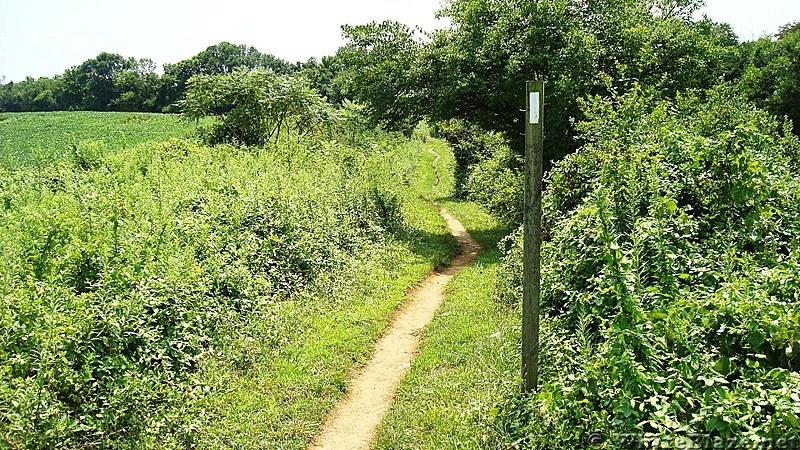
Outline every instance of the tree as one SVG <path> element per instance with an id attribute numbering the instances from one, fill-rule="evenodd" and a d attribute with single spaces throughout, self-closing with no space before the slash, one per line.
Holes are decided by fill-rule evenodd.
<path id="1" fill-rule="evenodd" d="M 120 74 L 115 81 L 115 88 L 120 95 L 110 103 L 113 109 L 124 111 L 158 111 L 158 93 L 160 85 L 160 78 L 155 72 L 156 65 L 151 59 L 142 59 L 137 61 L 132 59 L 130 68 Z"/>
<path id="2" fill-rule="evenodd" d="M 198 75 L 189 80 L 185 99 L 179 103 L 182 111 L 189 120 L 198 120 L 204 117 L 211 117 L 215 119 L 207 136 L 211 144 L 223 142 L 251 146 L 264 145 L 273 138 L 277 140 L 281 132 L 294 132 L 299 135 L 309 134 L 334 118 L 323 99 L 310 87 L 305 79 L 288 75 L 281 75 L 266 69 L 248 70 L 240 67 L 228 74 L 214 75 Z"/>
<path id="3" fill-rule="evenodd" d="M 790 23 L 786 24 L 780 27 L 778 32 L 775 36 L 779 39 L 785 39 L 789 34 L 794 33 L 800 31 L 800 21 Z"/>
<path id="4" fill-rule="evenodd" d="M 126 58 L 119 55 L 104 52 L 78 66 L 70 68 L 59 78 L 60 88 L 57 95 L 59 107 L 63 109 L 95 110 L 100 111 L 114 110 L 131 111 L 160 111 L 159 99 L 160 77 L 155 73 L 156 65 L 151 59 Z"/>
<path id="5" fill-rule="evenodd" d="M 67 71 L 64 76 L 65 82 L 69 88 L 69 98 L 79 105 L 79 109 L 101 111 L 108 110 L 113 101 L 118 98 L 119 94 L 116 83 L 120 74 L 131 68 L 133 62 L 117 54 L 102 52 L 97 57 L 88 60 L 77 67 Z"/>
<path id="6" fill-rule="evenodd" d="M 254 47 L 243 45 L 236 45 L 226 42 L 211 46 L 193 57 L 174 64 L 165 64 L 163 81 L 160 93 L 162 107 L 167 108 L 181 97 L 185 91 L 189 79 L 194 76 L 203 75 L 217 75 L 228 74 L 239 68 L 253 69 L 262 68 L 269 69 L 276 73 L 288 74 L 294 71 L 293 66 L 288 62 L 269 54 L 263 54 Z"/>
<path id="7" fill-rule="evenodd" d="M 313 57 L 304 63 L 298 63 L 298 72 L 310 81 L 312 86 L 333 105 L 342 105 L 344 101 L 344 97 L 341 84 L 337 76 L 343 69 L 344 63 L 338 54 L 333 56 L 324 56 L 319 63 Z"/>
<path id="8" fill-rule="evenodd" d="M 59 109 L 61 105 L 59 99 L 63 84 L 59 78 L 52 78 L 43 77 L 36 79 L 28 77 L 24 80 L 17 83 L 11 82 L 4 85 L 0 85 L 0 110 L 12 112 L 27 111 L 50 111 Z"/>
<path id="9" fill-rule="evenodd" d="M 350 41 L 344 49 L 350 66 L 346 71 L 346 93 L 369 105 L 380 122 L 407 120 L 412 122 L 423 115 L 437 121 L 460 117 L 489 130 L 502 132 L 522 151 L 522 109 L 524 105 L 523 87 L 526 80 L 538 77 L 548 81 L 547 114 L 545 118 L 547 159 L 556 159 L 577 148 L 571 122 L 581 118 L 578 100 L 588 95 L 625 91 L 636 82 L 655 87 L 664 96 L 672 96 L 680 90 L 709 87 L 718 82 L 734 55 L 737 41 L 730 29 L 705 19 L 694 21 L 691 16 L 701 3 L 697 0 L 450 0 L 439 14 L 450 19 L 452 27 L 432 34 L 427 42 L 416 40 L 409 30 L 390 23 L 345 28 L 345 35 Z"/>
<path id="10" fill-rule="evenodd" d="M 752 101 L 776 115 L 786 116 L 792 121 L 795 134 L 800 134 L 800 27 L 795 23 L 782 26 L 777 39 L 763 38 L 757 41 L 745 43 L 742 50 L 742 74 L 738 86 Z"/>
<path id="11" fill-rule="evenodd" d="M 337 56 L 345 68 L 337 77 L 337 82 L 341 84 L 345 96 L 354 98 L 368 106 L 373 125 L 381 125 L 390 130 L 410 132 L 421 118 L 418 102 L 422 101 L 420 81 L 418 77 L 418 55 L 422 46 L 415 38 L 415 33 L 407 26 L 397 22 L 386 22 L 357 26 L 342 26 L 343 33 L 350 42 L 338 51 Z"/>
<path id="12" fill-rule="evenodd" d="M 65 71 L 63 75 L 53 78 L 27 79 L 19 83 L 0 84 L 0 109 L 7 111 L 25 111 L 62 109 L 77 110 L 153 111 L 174 112 L 176 101 L 182 97 L 189 79 L 196 75 L 228 74 L 238 68 L 268 68 L 277 73 L 292 73 L 300 69 L 300 65 L 293 65 L 272 55 L 264 54 L 252 47 L 224 42 L 210 47 L 193 57 L 175 64 L 166 64 L 164 76 L 157 75 L 155 63 L 149 59 L 126 58 L 118 54 L 105 52 Z M 324 59 L 320 69 L 333 74 L 334 68 Z M 319 75 L 320 83 L 330 85 L 333 75 Z"/>

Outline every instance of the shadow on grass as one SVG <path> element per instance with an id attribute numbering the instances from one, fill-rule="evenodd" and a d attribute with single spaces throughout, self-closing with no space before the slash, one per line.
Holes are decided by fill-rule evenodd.
<path id="1" fill-rule="evenodd" d="M 458 240 L 449 233 L 438 234 L 416 229 L 406 230 L 400 238 L 402 242 L 406 243 L 413 252 L 434 262 L 435 268 L 438 270 L 450 263 L 460 250 Z M 488 224 L 481 220 L 473 221 L 461 216 L 459 219 L 473 238 L 482 247 L 476 262 L 487 266 L 499 264 L 503 255 L 498 243 L 515 229 L 514 225 L 493 222 L 491 226 L 479 226 Z M 439 207 L 447 209 L 447 204 L 463 204 L 461 200 L 451 196 L 427 200 Z M 448 211 L 453 215 L 453 211 Z"/>
<path id="2" fill-rule="evenodd" d="M 398 240 L 409 248 L 414 253 L 422 257 L 431 262 L 437 271 L 448 265 L 459 251 L 459 244 L 456 238 L 448 233 L 433 233 L 415 228 L 411 228 L 403 231 L 397 235 Z"/>
<path id="3" fill-rule="evenodd" d="M 469 233 L 481 246 L 484 252 L 491 253 L 486 251 L 493 249 L 497 249 L 500 241 L 517 228 L 516 224 L 508 224 L 495 221 L 492 227 L 471 226 L 470 222 L 462 220 Z M 432 200 L 446 208 L 448 203 L 463 204 L 464 201 L 453 196 L 439 197 Z"/>

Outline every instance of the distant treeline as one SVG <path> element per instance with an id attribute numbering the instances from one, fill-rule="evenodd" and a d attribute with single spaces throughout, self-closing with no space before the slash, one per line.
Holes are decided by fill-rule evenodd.
<path id="1" fill-rule="evenodd" d="M 203 74 L 212 75 L 229 73 L 239 67 L 272 69 L 275 73 L 286 74 L 302 73 L 318 91 L 333 102 L 341 101 L 339 91 L 333 87 L 334 57 L 325 57 L 320 61 L 312 59 L 305 62 L 291 63 L 270 54 L 261 53 L 254 47 L 223 42 L 210 47 L 193 57 L 174 64 L 164 64 L 163 76 L 156 73 L 156 64 L 150 59 L 126 58 L 118 54 L 104 52 L 54 77 L 28 78 L 19 82 L 0 83 L 0 111 L 16 112 L 70 110 L 149 112 L 175 112 L 175 104 L 184 94 L 187 82 L 193 76 Z"/>
<path id="2" fill-rule="evenodd" d="M 742 43 L 728 24 L 692 18 L 700 3 L 696 0 L 665 0 L 659 8 L 644 0 L 626 0 L 624 9 L 601 4 L 578 9 L 568 0 L 554 0 L 538 4 L 507 0 L 497 4 L 466 0 L 457 0 L 441 11 L 455 24 L 451 29 L 439 30 L 424 37 L 403 24 L 390 21 L 357 26 L 342 26 L 347 43 L 331 56 L 292 63 L 248 46 L 222 42 L 176 64 L 165 64 L 160 76 L 153 60 L 129 58 L 105 52 L 54 77 L 29 78 L 20 82 L 0 83 L 0 112 L 75 110 L 147 112 L 177 112 L 176 102 L 185 95 L 188 80 L 193 76 L 229 74 L 236 68 L 269 69 L 276 73 L 302 75 L 329 103 L 340 104 L 345 97 L 364 105 L 371 125 L 408 132 L 423 118 L 434 124 L 456 119 L 488 131 L 499 132 L 521 149 L 519 111 L 525 103 L 520 92 L 525 81 L 538 76 L 549 81 L 549 112 L 547 119 L 547 160 L 555 160 L 575 150 L 573 121 L 582 119 L 579 99 L 595 95 L 622 94 L 635 85 L 651 86 L 668 98 L 687 90 L 709 88 L 721 82 L 734 82 L 743 94 L 761 108 L 791 120 L 796 134 L 800 129 L 800 22 L 787 23 L 773 36 Z"/>

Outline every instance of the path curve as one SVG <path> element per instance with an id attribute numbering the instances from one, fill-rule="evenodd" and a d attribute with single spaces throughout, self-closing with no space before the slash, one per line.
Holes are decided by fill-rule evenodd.
<path id="1" fill-rule="evenodd" d="M 441 157 L 436 151 L 431 148 L 427 148 L 428 152 L 436 156 L 434 160 L 431 164 L 432 167 L 435 175 L 435 180 L 434 187 L 438 186 L 440 183 L 440 174 L 438 168 L 437 169 L 436 164 L 441 158 Z"/>
<path id="2" fill-rule="evenodd" d="M 460 250 L 449 266 L 441 271 L 433 271 L 421 283 L 406 294 L 406 301 L 395 311 L 393 319 L 383 336 L 377 341 L 375 351 L 371 359 L 349 382 L 347 394 L 331 411 L 325 423 L 310 445 L 308 449 L 363 450 L 369 449 L 374 440 L 377 428 L 390 407 L 398 385 L 407 372 L 420 347 L 420 332 L 432 319 L 445 297 L 445 286 L 462 268 L 474 262 L 480 248 L 461 223 L 439 205 L 433 202 L 449 226 L 451 233 L 459 241 Z"/>

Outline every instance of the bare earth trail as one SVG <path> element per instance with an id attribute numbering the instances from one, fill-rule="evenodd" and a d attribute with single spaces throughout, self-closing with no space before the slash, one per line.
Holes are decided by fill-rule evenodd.
<path id="1" fill-rule="evenodd" d="M 420 343 L 420 332 L 432 319 L 445 297 L 445 286 L 462 268 L 474 262 L 480 248 L 460 222 L 438 205 L 436 206 L 460 244 L 460 251 L 448 267 L 439 272 L 433 271 L 419 285 L 408 292 L 404 304 L 395 311 L 394 316 L 384 335 L 377 342 L 373 358 L 349 381 L 347 394 L 331 411 L 325 423 L 308 449 L 368 450 L 374 440 L 377 427 L 389 409 L 399 383 L 405 375 L 419 349 Z M 435 166 L 439 154 L 433 164 L 438 185 L 439 174 Z"/>

